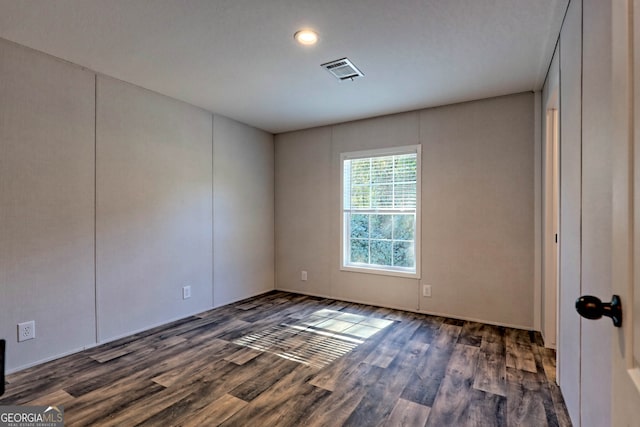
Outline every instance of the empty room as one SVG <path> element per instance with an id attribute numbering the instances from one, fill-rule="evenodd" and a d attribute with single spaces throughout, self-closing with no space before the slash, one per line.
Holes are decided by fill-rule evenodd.
<path id="1" fill-rule="evenodd" d="M 636 169 L 640 125 L 640 0 L 64 0 L 44 1 L 0 0 L 0 426 L 585 426 L 637 426 L 640 418 L 640 257 L 635 222 L 640 204 L 640 166 Z"/>

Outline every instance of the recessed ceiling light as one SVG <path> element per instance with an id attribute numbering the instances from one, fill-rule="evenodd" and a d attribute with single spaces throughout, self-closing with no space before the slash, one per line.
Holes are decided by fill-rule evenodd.
<path id="1" fill-rule="evenodd" d="M 299 43 L 305 45 L 312 45 L 317 43 L 318 39 L 318 34 L 311 30 L 306 29 L 297 31 L 294 35 L 294 39 Z"/>

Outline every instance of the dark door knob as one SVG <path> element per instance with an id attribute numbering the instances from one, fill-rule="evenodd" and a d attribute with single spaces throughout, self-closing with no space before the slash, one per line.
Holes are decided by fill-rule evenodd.
<path id="1" fill-rule="evenodd" d="M 613 321 L 615 327 L 622 327 L 622 308 L 619 295 L 613 295 L 610 303 L 603 303 L 598 297 L 587 295 L 579 297 L 576 301 L 575 306 L 578 313 L 583 317 L 589 319 L 599 319 L 603 316 L 610 317 Z"/>

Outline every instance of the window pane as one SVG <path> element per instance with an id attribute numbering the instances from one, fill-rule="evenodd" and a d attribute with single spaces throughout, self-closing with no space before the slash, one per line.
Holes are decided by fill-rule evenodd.
<path id="1" fill-rule="evenodd" d="M 394 203 L 394 207 L 399 208 L 414 208 L 416 205 L 416 183 L 410 183 L 408 184 L 403 184 L 395 185 Z"/>
<path id="2" fill-rule="evenodd" d="M 351 208 L 355 209 L 360 208 L 370 208 L 370 186 L 353 186 L 351 194 Z"/>
<path id="3" fill-rule="evenodd" d="M 351 180 L 352 184 L 370 184 L 370 159 L 357 159 L 351 161 Z"/>
<path id="4" fill-rule="evenodd" d="M 392 239 L 392 219 L 391 215 L 370 215 L 371 219 L 371 231 L 370 229 L 372 239 Z"/>
<path id="5" fill-rule="evenodd" d="M 402 147 L 396 152 L 405 154 L 393 154 L 394 149 L 376 150 L 371 152 L 343 153 L 343 160 L 343 229 L 344 267 L 352 266 L 357 269 L 367 265 L 373 270 L 397 271 L 403 273 L 416 273 L 416 254 L 419 237 L 416 233 L 417 221 L 416 217 L 420 195 L 417 192 L 417 187 L 419 159 L 417 154 L 404 151 L 409 147 Z"/>
<path id="6" fill-rule="evenodd" d="M 380 185 L 376 185 L 371 187 L 371 208 L 393 208 L 393 184 L 382 184 Z"/>
<path id="7" fill-rule="evenodd" d="M 393 238 L 396 240 L 414 240 L 415 218 L 413 214 L 409 214 L 405 215 L 393 215 L 394 227 L 394 233 Z"/>
<path id="8" fill-rule="evenodd" d="M 350 220 L 350 237 L 353 238 L 365 238 L 365 239 L 369 237 L 369 215 L 363 214 L 352 214 Z"/>
<path id="9" fill-rule="evenodd" d="M 392 245 L 391 241 L 371 240 L 371 257 L 370 264 L 384 265 L 391 266 L 392 250 Z"/>
<path id="10" fill-rule="evenodd" d="M 351 262 L 362 263 L 368 263 L 369 259 L 368 240 L 352 239 L 351 242 L 351 249 L 350 258 Z"/>
<path id="11" fill-rule="evenodd" d="M 394 265 L 400 267 L 414 267 L 415 263 L 413 246 L 413 242 L 393 242 L 393 257 Z"/>
<path id="12" fill-rule="evenodd" d="M 408 155 L 403 155 L 395 156 L 395 182 L 416 182 L 417 158 L 415 154 L 410 154 Z"/>
<path id="13" fill-rule="evenodd" d="M 371 181 L 373 184 L 380 183 L 393 183 L 393 156 L 383 157 L 372 158 L 371 167 Z"/>

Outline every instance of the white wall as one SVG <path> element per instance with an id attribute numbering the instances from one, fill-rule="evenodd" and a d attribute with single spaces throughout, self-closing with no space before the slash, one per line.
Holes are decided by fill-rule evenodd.
<path id="1" fill-rule="evenodd" d="M 214 115 L 214 242 L 214 305 L 219 306 L 274 289 L 274 148 L 272 135 L 219 115 Z"/>
<path id="2" fill-rule="evenodd" d="M 96 275 L 98 330 L 98 341 L 117 337 L 212 307 L 212 118 L 210 113 L 161 95 L 109 78 L 97 76 L 97 112 L 96 151 L 97 155 L 96 218 Z M 182 286 L 191 285 L 192 298 L 182 299 Z"/>
<path id="3" fill-rule="evenodd" d="M 285 134 L 276 135 L 276 288 L 412 310 L 417 310 L 528 328 L 533 327 L 534 199 L 534 94 L 528 93 L 406 113 Z M 423 168 L 422 213 L 422 280 L 340 271 L 339 156 L 340 152 L 410 144 L 422 143 Z M 420 297 L 420 283 L 433 285 L 433 297 Z M 308 271 L 309 280 L 303 283 L 299 277 L 302 270 Z M 306 190 L 306 183 L 313 183 L 311 191 Z"/>
<path id="4" fill-rule="evenodd" d="M 276 135 L 275 214 L 277 236 L 276 243 L 276 283 L 282 288 L 319 295 L 331 295 L 331 266 L 335 259 L 335 252 L 339 250 L 339 246 L 332 246 L 331 227 L 333 217 L 339 214 L 332 212 L 330 184 L 331 180 L 331 127 L 322 127 L 314 129 Z M 308 271 L 308 280 L 304 283 L 300 279 L 301 270 Z"/>
<path id="5" fill-rule="evenodd" d="M 223 304 L 274 289 L 273 232 L 273 135 L 120 81 L 103 76 L 0 39 L 0 337 L 7 340 L 7 368 L 9 372 Z M 16 324 L 35 319 L 37 339 L 17 344 Z M 192 286 L 192 299 L 182 300 L 181 288 L 186 285 Z"/>
<path id="6" fill-rule="evenodd" d="M 433 285 L 433 297 L 420 299 L 420 310 L 460 316 L 529 328 L 533 326 L 534 200 L 534 138 L 533 93 L 528 93 L 422 111 L 421 138 L 423 146 L 423 275 L 422 282 Z"/>
<path id="7" fill-rule="evenodd" d="M 95 342 L 94 288 L 94 75 L 77 67 L 0 40 L 0 337 L 7 339 L 7 369 L 38 362 L 42 358 L 81 348 Z M 17 322 L 36 321 L 36 339 L 17 344 Z"/>
<path id="8" fill-rule="evenodd" d="M 543 207 L 542 198 L 543 194 L 542 179 L 542 159 L 543 155 L 542 144 L 542 92 L 538 91 L 534 93 L 534 157 L 533 161 L 534 175 L 534 275 L 533 283 L 534 289 L 534 299 L 533 328 L 542 332 L 542 318 L 543 314 L 542 310 L 543 262 L 542 236 L 543 230 L 542 212 Z"/>

